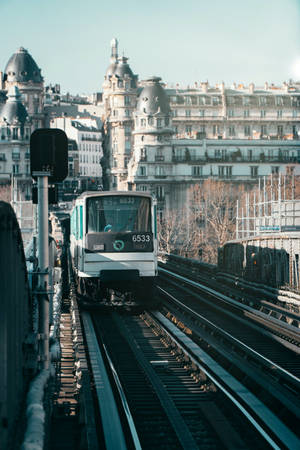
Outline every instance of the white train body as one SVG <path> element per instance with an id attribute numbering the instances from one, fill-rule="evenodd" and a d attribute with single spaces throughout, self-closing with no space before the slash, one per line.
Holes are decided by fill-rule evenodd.
<path id="1" fill-rule="evenodd" d="M 98 283 L 100 287 L 110 288 L 125 291 L 142 284 L 152 286 L 157 273 L 157 245 L 156 212 L 156 202 L 150 194 L 130 191 L 126 192 L 86 192 L 79 196 L 71 213 L 70 248 L 73 266 L 75 272 L 79 280 L 83 285 L 91 282 Z"/>

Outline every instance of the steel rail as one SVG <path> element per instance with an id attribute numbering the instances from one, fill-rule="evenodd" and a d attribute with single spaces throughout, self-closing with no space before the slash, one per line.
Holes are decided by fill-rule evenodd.
<path id="1" fill-rule="evenodd" d="M 209 294 L 214 296 L 244 312 L 246 311 L 247 313 L 260 318 L 268 323 L 271 323 L 280 328 L 280 330 L 284 329 L 288 333 L 296 334 L 298 330 L 297 328 L 277 319 L 266 314 L 262 312 L 249 307 L 213 289 L 178 274 L 165 269 L 160 268 L 159 270 L 176 279 L 180 280 Z M 283 339 L 281 339 L 283 345 L 285 345 L 289 348 L 292 348 L 295 353 L 300 354 L 300 348 L 287 342 Z"/>
<path id="2" fill-rule="evenodd" d="M 178 304 L 181 308 L 188 312 L 193 316 L 199 319 L 207 324 L 235 343 L 240 347 L 244 349 L 247 353 L 261 360 L 266 364 L 274 369 L 274 368 L 283 376 L 287 377 L 295 383 L 300 383 L 300 379 L 283 368 L 274 362 L 259 353 L 255 350 L 244 343 L 206 318 L 202 315 L 194 311 L 189 307 L 185 305 L 177 299 L 171 294 L 166 291 L 160 287 L 158 289 L 162 291 L 166 295 L 170 297 L 174 303 Z"/>
<path id="3" fill-rule="evenodd" d="M 106 447 L 107 450 L 126 450 L 127 446 L 122 427 L 117 407 L 113 394 L 110 382 L 100 350 L 90 315 L 86 312 L 82 312 L 82 317 L 86 339 L 93 375 L 97 395 L 97 399 L 102 421 L 104 438 Z"/>
<path id="4" fill-rule="evenodd" d="M 112 373 L 118 390 L 123 407 L 127 420 L 130 431 L 135 450 L 142 450 L 140 442 L 136 429 L 133 418 L 131 414 L 129 406 L 127 401 L 126 396 L 120 381 L 116 370 L 114 366 L 107 350 L 105 344 L 103 344 L 103 348 L 110 367 Z"/>
<path id="5" fill-rule="evenodd" d="M 289 448 L 298 448 L 299 444 L 299 438 L 290 430 L 258 399 L 239 382 L 224 369 L 196 344 L 164 316 L 158 312 L 151 313 L 162 326 L 165 332 L 192 361 L 196 366 L 200 368 L 217 387 L 234 403 L 243 414 L 252 424 L 273 449 L 279 450 L 283 445 Z"/>

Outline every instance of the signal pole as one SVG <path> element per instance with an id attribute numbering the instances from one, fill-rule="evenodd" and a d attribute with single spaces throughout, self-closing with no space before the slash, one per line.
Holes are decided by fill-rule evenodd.
<path id="1" fill-rule="evenodd" d="M 66 134 L 62 130 L 54 129 L 37 129 L 32 134 L 30 140 L 30 152 L 31 174 L 37 181 L 38 187 L 38 263 L 39 284 L 36 293 L 39 304 L 39 344 L 38 342 L 40 367 L 43 369 L 49 369 L 50 364 L 49 351 L 49 248 L 48 204 L 48 181 L 53 182 L 63 181 L 68 173 L 68 142 Z"/>

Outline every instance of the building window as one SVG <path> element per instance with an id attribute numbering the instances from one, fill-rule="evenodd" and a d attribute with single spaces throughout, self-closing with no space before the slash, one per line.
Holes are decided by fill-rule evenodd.
<path id="1" fill-rule="evenodd" d="M 251 172 L 251 176 L 252 178 L 256 178 L 258 175 L 258 166 L 251 166 L 250 168 Z"/>
<path id="2" fill-rule="evenodd" d="M 283 98 L 280 96 L 276 96 L 276 106 L 282 106 L 283 104 Z"/>
<path id="3" fill-rule="evenodd" d="M 266 125 L 262 125 L 261 128 L 261 134 L 262 136 L 266 136 L 267 134 L 267 126 Z"/>
<path id="4" fill-rule="evenodd" d="M 125 109 L 125 115 L 126 117 L 130 117 L 130 111 L 127 109 Z"/>
<path id="5" fill-rule="evenodd" d="M 244 110 L 244 118 L 248 118 L 250 114 L 250 111 L 248 110 Z"/>
<path id="6" fill-rule="evenodd" d="M 146 176 L 146 166 L 140 166 L 139 169 L 139 175 L 142 176 Z"/>
<path id="7" fill-rule="evenodd" d="M 297 110 L 293 110 L 293 118 L 297 118 L 298 116 L 298 111 Z"/>
<path id="8" fill-rule="evenodd" d="M 155 171 L 156 176 L 165 176 L 165 172 L 164 167 L 160 166 L 156 166 Z"/>
<path id="9" fill-rule="evenodd" d="M 130 104 L 130 97 L 129 96 L 125 96 L 124 98 L 124 102 L 125 106 L 131 105 Z"/>
<path id="10" fill-rule="evenodd" d="M 153 125 L 153 117 L 148 117 L 148 123 L 149 125 Z"/>
<path id="11" fill-rule="evenodd" d="M 177 109 L 174 109 L 172 112 L 173 117 L 177 117 Z"/>
<path id="12" fill-rule="evenodd" d="M 190 117 L 191 115 L 191 110 L 185 110 L 185 115 L 186 117 Z"/>
<path id="13" fill-rule="evenodd" d="M 203 175 L 203 167 L 201 166 L 192 166 L 192 176 L 198 177 Z"/>
<path id="14" fill-rule="evenodd" d="M 235 136 L 235 127 L 234 126 L 230 126 L 229 129 L 229 136 L 231 137 Z"/>
<path id="15" fill-rule="evenodd" d="M 164 156 L 162 152 L 162 149 L 160 148 L 159 147 L 156 151 L 155 157 L 155 161 L 164 161 Z"/>
<path id="16" fill-rule="evenodd" d="M 168 126 L 169 124 L 169 118 L 165 118 L 165 125 Z"/>
<path id="17" fill-rule="evenodd" d="M 137 188 L 138 191 L 144 191 L 144 192 L 149 190 L 148 186 L 146 185 L 138 185 Z"/>
<path id="18" fill-rule="evenodd" d="M 272 166 L 271 169 L 271 173 L 274 174 L 279 174 L 279 166 Z"/>
<path id="19" fill-rule="evenodd" d="M 164 186 L 156 186 L 155 192 L 157 200 L 160 201 L 164 200 L 165 196 L 165 193 Z"/>
<path id="20" fill-rule="evenodd" d="M 186 126 L 185 129 L 186 133 L 191 134 L 192 132 L 192 127 L 190 126 Z"/>
<path id="21" fill-rule="evenodd" d="M 13 174 L 18 174 L 19 172 L 19 164 L 13 164 Z"/>
<path id="22" fill-rule="evenodd" d="M 219 98 L 217 97 L 212 97 L 212 104 L 215 106 L 219 104 Z"/>
<path id="23" fill-rule="evenodd" d="M 162 119 L 158 118 L 157 121 L 157 126 L 159 129 L 162 125 Z"/>
<path id="24" fill-rule="evenodd" d="M 266 102 L 266 97 L 259 97 L 259 105 L 262 106 L 266 105 L 267 101 Z"/>
<path id="25" fill-rule="evenodd" d="M 250 98 L 248 97 L 243 97 L 243 106 L 249 106 L 250 104 Z"/>
<path id="26" fill-rule="evenodd" d="M 163 215 L 164 211 L 163 208 L 158 208 L 157 210 L 157 214 L 158 222 L 162 223 L 163 221 Z"/>
<path id="27" fill-rule="evenodd" d="M 283 135 L 283 127 L 284 126 L 281 125 L 277 126 L 277 133 L 279 137 L 282 137 Z"/>
<path id="28" fill-rule="evenodd" d="M 143 161 L 147 161 L 147 152 L 146 148 L 141 148 L 140 151 L 140 160 Z"/>
<path id="29" fill-rule="evenodd" d="M 218 166 L 218 174 L 220 178 L 231 178 L 232 174 L 232 166 Z"/>
<path id="30" fill-rule="evenodd" d="M 213 125 L 213 135 L 215 136 L 220 134 L 219 126 L 217 125 Z"/>
<path id="31" fill-rule="evenodd" d="M 200 117 L 204 117 L 205 115 L 205 110 L 199 110 Z"/>
<path id="32" fill-rule="evenodd" d="M 277 118 L 282 118 L 282 110 L 278 110 L 277 113 Z"/>
<path id="33" fill-rule="evenodd" d="M 248 125 L 244 127 L 244 135 L 248 137 L 252 134 L 251 133 L 250 126 Z"/>
<path id="34" fill-rule="evenodd" d="M 261 118 L 265 118 L 266 116 L 266 111 L 265 110 L 261 110 L 260 112 L 260 116 Z"/>
<path id="35" fill-rule="evenodd" d="M 228 110 L 228 117 L 234 117 L 234 110 L 230 109 L 232 110 Z"/>

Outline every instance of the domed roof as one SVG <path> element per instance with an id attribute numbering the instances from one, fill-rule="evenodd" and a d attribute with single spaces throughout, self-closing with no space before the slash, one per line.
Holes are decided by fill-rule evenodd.
<path id="1" fill-rule="evenodd" d="M 20 47 L 17 52 L 12 55 L 7 64 L 4 72 L 5 74 L 5 79 L 10 82 L 16 81 L 17 82 L 25 82 L 32 81 L 38 83 L 44 82 L 41 73 L 41 72 L 37 65 L 27 50 L 22 47 Z"/>
<path id="2" fill-rule="evenodd" d="M 123 57 L 118 60 L 118 63 L 116 67 L 115 74 L 121 78 L 124 78 L 125 75 L 127 75 L 132 78 L 134 78 L 133 72 L 132 71 L 128 63 L 127 64 L 128 58 L 124 57 Z"/>
<path id="3" fill-rule="evenodd" d="M 111 76 L 115 73 L 117 65 L 117 63 L 111 63 L 106 71 L 106 76 L 107 78 Z"/>
<path id="4" fill-rule="evenodd" d="M 8 100 L 3 106 L 0 112 L 0 119 L 5 120 L 9 125 L 15 121 L 19 122 L 24 125 L 27 117 L 27 112 L 24 106 L 21 101 L 21 96 L 19 90 L 15 85 L 8 91 Z"/>
<path id="5" fill-rule="evenodd" d="M 135 88 L 136 86 L 136 77 L 133 73 L 128 63 L 127 64 L 128 58 L 124 57 L 120 58 L 115 62 L 112 62 L 108 68 L 106 72 L 106 78 L 108 78 L 113 75 L 117 76 L 118 78 L 122 79 L 126 76 L 130 77 L 132 81 L 131 82 L 131 87 Z"/>
<path id="6" fill-rule="evenodd" d="M 164 89 L 159 82 L 160 82 L 161 78 L 157 77 L 153 77 L 145 81 L 146 85 L 142 90 L 139 97 L 137 104 L 137 111 L 148 114 L 154 114 L 160 112 L 164 114 L 170 114 L 170 108 L 169 101 Z"/>

